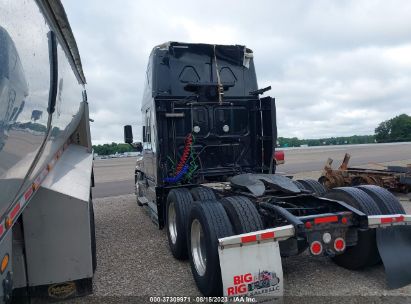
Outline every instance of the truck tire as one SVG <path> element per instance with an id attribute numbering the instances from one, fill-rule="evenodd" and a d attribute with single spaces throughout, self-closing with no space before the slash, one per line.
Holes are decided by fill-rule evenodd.
<path id="1" fill-rule="evenodd" d="M 215 200 L 216 200 L 216 198 L 215 193 L 211 190 L 213 189 L 202 187 L 196 187 L 191 189 L 191 194 L 195 202 L 196 201 Z"/>
<path id="2" fill-rule="evenodd" d="M 192 206 L 189 215 L 187 234 L 190 263 L 194 279 L 199 290 L 205 296 L 221 296 L 223 293 L 222 286 L 221 271 L 219 262 L 218 247 L 218 239 L 224 237 L 233 235 L 232 227 L 223 206 L 217 201 L 204 201 L 202 202 L 195 202 Z"/>
<path id="3" fill-rule="evenodd" d="M 348 269 L 355 270 L 374 265 L 380 262 L 380 258 L 376 242 L 376 238 L 375 230 L 358 230 L 358 243 L 354 246 L 347 246 L 345 252 L 332 258 L 335 263 L 340 266 Z M 359 189 L 351 187 L 342 187 L 333 189 L 327 193 L 324 197 L 345 202 L 355 208 L 367 215 L 376 215 L 381 214 L 381 212 L 374 200 L 367 194 Z"/>
<path id="4" fill-rule="evenodd" d="M 193 201 L 192 197 L 188 189 L 184 188 L 179 188 L 177 189 L 172 189 L 167 196 L 166 213 L 166 222 L 168 243 L 173 256 L 179 260 L 187 259 L 188 255 L 187 248 L 187 222 L 189 210 Z"/>
<path id="5" fill-rule="evenodd" d="M 319 196 L 323 196 L 327 191 L 326 188 L 322 184 L 315 180 L 311 179 L 306 179 L 302 180 L 298 180 L 296 181 L 303 185 L 305 189 L 313 191 L 313 193 Z"/>
<path id="6" fill-rule="evenodd" d="M 307 190 L 301 182 L 296 180 L 292 180 L 293 183 L 301 190 Z M 308 190 L 312 191 L 309 189 L 308 189 Z"/>
<path id="7" fill-rule="evenodd" d="M 234 230 L 234 234 L 239 234 L 251 232 L 261 230 L 263 229 L 263 224 L 260 216 L 255 206 L 248 198 L 241 196 L 234 196 L 232 197 L 226 197 L 221 200 L 221 204 L 222 204 L 229 218 Z"/>
<path id="8" fill-rule="evenodd" d="M 404 214 L 406 213 L 403 207 L 399 201 L 392 193 L 385 189 L 381 187 L 373 185 L 363 185 L 356 188 L 360 189 L 372 197 L 375 202 L 379 207 L 383 215 L 384 214 Z"/>

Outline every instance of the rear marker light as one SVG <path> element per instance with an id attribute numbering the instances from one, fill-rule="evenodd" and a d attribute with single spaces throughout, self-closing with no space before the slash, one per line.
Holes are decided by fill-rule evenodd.
<path id="1" fill-rule="evenodd" d="M 382 224 L 388 223 L 392 223 L 393 219 L 391 218 L 382 218 L 381 221 Z"/>
<path id="2" fill-rule="evenodd" d="M 10 228 L 12 224 L 12 219 L 11 221 L 10 217 L 7 217 L 5 221 L 5 225 L 6 229 L 9 229 Z"/>
<path id="3" fill-rule="evenodd" d="M 320 255 L 322 252 L 322 244 L 318 241 L 314 241 L 310 246 L 310 250 L 313 255 Z"/>
<path id="4" fill-rule="evenodd" d="M 265 232 L 267 233 L 262 233 L 261 235 L 261 239 L 263 240 L 267 239 L 271 239 L 275 237 L 275 233 L 273 232 Z"/>
<path id="5" fill-rule="evenodd" d="M 341 238 L 337 238 L 334 242 L 334 248 L 337 252 L 341 252 L 345 250 L 345 243 L 344 239 Z"/>
<path id="6" fill-rule="evenodd" d="M 262 233 L 258 235 L 253 235 L 245 236 L 241 237 L 241 243 L 247 243 L 256 242 L 260 240 L 264 240 L 273 239 L 275 238 L 275 232 L 271 231 L 272 232 L 268 232 Z"/>
<path id="7" fill-rule="evenodd" d="M 12 221 L 16 216 L 19 211 L 21 206 L 20 206 L 19 202 L 18 204 L 15 205 L 17 206 L 15 206 L 10 214 L 10 217 Z"/>
<path id="8" fill-rule="evenodd" d="M 306 221 L 305 226 L 307 229 L 311 229 L 312 227 L 312 223 L 311 222 L 307 222 Z"/>
<path id="9" fill-rule="evenodd" d="M 336 216 L 330 216 L 326 217 L 323 217 L 315 218 L 314 221 L 315 224 L 320 224 L 327 223 L 338 222 L 338 217 Z"/>
<path id="10" fill-rule="evenodd" d="M 24 197 L 26 201 L 30 198 L 33 193 L 33 189 L 31 186 L 26 192 L 24 195 Z"/>
<path id="11" fill-rule="evenodd" d="M 341 219 L 341 223 L 343 224 L 347 224 L 348 223 L 348 219 L 344 217 Z"/>
<path id="12" fill-rule="evenodd" d="M 395 221 L 398 222 L 404 222 L 405 218 L 404 216 L 400 216 L 398 217 L 397 217 Z"/>
<path id="13" fill-rule="evenodd" d="M 277 164 L 284 164 L 285 162 L 285 156 L 284 151 L 280 151 L 282 150 L 278 151 L 275 151 L 274 155 L 273 156 L 276 161 Z"/>
<path id="14" fill-rule="evenodd" d="M 403 217 L 405 216 L 401 216 L 397 217 L 383 218 L 381 218 L 381 224 L 385 224 L 399 222 L 403 222 L 405 218 Z"/>
<path id="15" fill-rule="evenodd" d="M 9 254 L 6 254 L 3 258 L 1 262 L 0 270 L 0 274 L 3 274 L 7 267 L 9 263 Z"/>
<path id="16" fill-rule="evenodd" d="M 243 243 L 256 242 L 257 240 L 257 239 L 256 235 L 250 235 L 252 236 L 247 236 L 241 237 L 241 243 Z"/>

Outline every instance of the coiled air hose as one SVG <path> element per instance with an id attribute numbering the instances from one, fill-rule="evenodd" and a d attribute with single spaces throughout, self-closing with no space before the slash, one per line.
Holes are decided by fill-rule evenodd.
<path id="1" fill-rule="evenodd" d="M 186 163 L 188 158 L 190 155 L 191 148 L 193 140 L 193 137 L 191 133 L 189 133 L 186 137 L 185 142 L 185 146 L 183 152 L 183 153 L 178 164 L 176 168 L 175 174 L 178 174 L 183 168 Z"/>
<path id="2" fill-rule="evenodd" d="M 177 166 L 176 167 L 175 172 L 175 176 L 173 177 L 168 177 L 164 179 L 164 182 L 172 183 L 176 183 L 180 181 L 183 177 L 189 171 L 190 165 L 186 163 L 190 156 L 192 148 L 193 141 L 193 137 L 191 133 L 190 133 L 186 136 L 185 140 L 185 144 L 184 148 L 183 153 Z M 192 171 L 191 169 L 190 172 Z"/>

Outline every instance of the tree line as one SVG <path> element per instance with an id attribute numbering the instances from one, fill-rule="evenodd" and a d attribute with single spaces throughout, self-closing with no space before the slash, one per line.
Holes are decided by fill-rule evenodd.
<path id="1" fill-rule="evenodd" d="M 353 135 L 355 136 L 337 137 L 324 138 L 314 139 L 299 139 L 295 137 L 291 138 L 279 137 L 278 140 L 278 145 L 281 147 L 298 147 L 306 145 L 309 146 L 317 146 L 332 145 L 355 144 L 375 143 L 375 135 Z"/>
<path id="2" fill-rule="evenodd" d="M 402 114 L 398 116 L 380 123 L 378 127 L 375 129 L 376 139 L 377 142 L 398 142 L 411 141 L 411 117 L 406 114 Z"/>
<path id="3" fill-rule="evenodd" d="M 132 152 L 133 148 L 129 145 L 124 143 L 116 143 L 112 142 L 111 144 L 95 145 L 93 145 L 94 152 L 98 154 L 99 155 L 110 155 L 118 153 Z"/>
<path id="4" fill-rule="evenodd" d="M 337 137 L 314 139 L 299 139 L 295 137 L 292 138 L 278 137 L 278 145 L 281 147 L 298 147 L 302 145 L 313 146 L 333 145 L 352 144 L 363 144 L 379 142 L 378 143 L 398 142 L 411 141 L 411 116 L 406 114 L 402 114 L 390 119 L 382 122 L 375 129 L 375 135 L 357 135 L 342 137 Z"/>

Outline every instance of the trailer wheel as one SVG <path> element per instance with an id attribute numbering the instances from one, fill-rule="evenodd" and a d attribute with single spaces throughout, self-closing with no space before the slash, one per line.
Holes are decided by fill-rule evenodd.
<path id="1" fill-rule="evenodd" d="M 189 210 L 193 201 L 192 197 L 188 189 L 184 188 L 179 188 L 177 189 L 172 189 L 167 196 L 166 215 L 166 220 L 167 234 L 169 246 L 172 253 L 175 258 L 181 260 L 187 259 L 188 255 L 187 248 L 187 221 Z"/>
<path id="2" fill-rule="evenodd" d="M 380 258 L 376 242 L 376 237 L 375 230 L 364 230 L 366 231 L 358 230 L 358 243 L 354 246 L 347 246 L 346 250 L 343 254 L 335 256 L 333 260 L 336 264 L 342 267 L 353 270 L 358 269 L 377 264 L 380 260 Z M 350 187 L 342 187 L 333 189 L 324 196 L 328 198 L 342 201 L 352 206 L 367 215 L 375 215 L 382 214 L 377 205 L 374 201 L 368 194 L 356 188 Z"/>
<path id="3" fill-rule="evenodd" d="M 191 268 L 196 284 L 198 288 L 204 296 L 218 296 L 222 295 L 222 283 L 218 252 L 218 239 L 224 237 L 233 235 L 233 231 L 228 217 L 222 205 L 217 201 L 194 202 L 190 211 L 188 223 L 188 231 L 187 235 L 190 261 Z"/>
<path id="4" fill-rule="evenodd" d="M 202 187 L 196 187 L 191 189 L 191 194 L 195 202 L 196 201 L 215 200 L 216 200 L 216 198 L 215 193 L 211 190 L 213 189 Z"/>
<path id="5" fill-rule="evenodd" d="M 221 200 L 221 202 L 229 218 L 234 230 L 235 234 L 239 234 L 251 232 L 261 230 L 263 229 L 263 224 L 260 216 L 255 206 L 248 198 L 241 196 L 235 196 L 231 197 L 226 197 Z"/>
<path id="6" fill-rule="evenodd" d="M 311 179 L 305 179 L 303 180 L 297 180 L 297 182 L 298 182 L 303 185 L 303 186 L 306 190 L 310 190 L 314 192 L 313 193 L 317 195 L 322 196 L 327 192 L 326 188 L 322 184 L 315 180 Z"/>
<path id="7" fill-rule="evenodd" d="M 406 213 L 403 207 L 399 201 L 392 193 L 385 189 L 381 187 L 373 185 L 365 185 L 361 186 L 356 187 L 365 192 L 370 196 L 371 196 L 382 212 L 384 214 L 404 214 Z"/>

